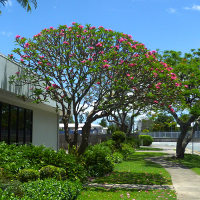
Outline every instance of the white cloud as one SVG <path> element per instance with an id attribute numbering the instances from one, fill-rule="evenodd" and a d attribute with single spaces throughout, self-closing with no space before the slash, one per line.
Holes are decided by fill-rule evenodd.
<path id="1" fill-rule="evenodd" d="M 174 14 L 172 13 L 176 13 L 176 9 L 172 8 L 170 8 L 167 10 L 168 12 Z"/>
<path id="2" fill-rule="evenodd" d="M 184 7 L 185 10 L 195 10 L 200 11 L 200 5 L 194 5 L 191 7 Z"/>
<path id="3" fill-rule="evenodd" d="M 13 4 L 12 5 L 12 0 L 8 0 L 6 3 L 6 6 L 10 6 L 10 8 Z"/>
<path id="4" fill-rule="evenodd" d="M 0 35 L 8 37 L 12 36 L 14 34 L 12 32 L 0 31 Z"/>

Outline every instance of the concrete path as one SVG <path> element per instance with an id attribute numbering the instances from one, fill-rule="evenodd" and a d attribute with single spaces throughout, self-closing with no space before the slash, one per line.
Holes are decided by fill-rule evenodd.
<path id="1" fill-rule="evenodd" d="M 200 200 L 200 175 L 198 175 L 191 170 L 179 164 L 174 163 L 169 161 L 167 161 L 162 157 L 154 157 L 146 159 L 152 161 L 161 165 L 170 173 L 172 180 L 173 185 L 177 193 L 177 199 L 180 200 Z M 175 150 L 171 148 L 167 147 L 162 151 L 170 154 L 170 156 L 175 155 Z"/>

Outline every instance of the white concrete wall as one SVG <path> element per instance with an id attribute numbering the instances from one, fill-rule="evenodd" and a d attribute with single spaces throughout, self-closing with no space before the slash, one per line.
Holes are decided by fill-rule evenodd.
<path id="1" fill-rule="evenodd" d="M 4 56 L 0 54 L 0 101 L 6 103 L 17 106 L 29 109 L 33 111 L 33 124 L 32 141 L 34 145 L 44 145 L 48 147 L 51 147 L 56 150 L 58 149 L 58 119 L 55 107 L 55 102 L 53 102 L 42 104 L 36 104 L 31 102 L 31 100 L 27 101 L 24 101 L 15 94 L 25 94 L 27 97 L 30 91 L 29 88 L 30 86 L 19 87 L 19 86 L 10 85 L 9 81 L 9 77 L 14 74 L 22 68 L 15 63 L 8 60 Z"/>
<path id="2" fill-rule="evenodd" d="M 55 150 L 59 149 L 58 148 L 58 125 L 57 127 L 58 122 L 58 118 L 56 114 L 40 110 L 35 110 L 37 109 L 33 110 L 33 126 L 32 143 L 35 145 L 45 145 L 45 146 L 53 148 Z"/>

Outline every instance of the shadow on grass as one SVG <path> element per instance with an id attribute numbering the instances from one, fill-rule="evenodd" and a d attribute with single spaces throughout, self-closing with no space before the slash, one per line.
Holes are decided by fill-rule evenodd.
<path id="1" fill-rule="evenodd" d="M 104 183 L 111 184 L 136 184 L 153 185 L 166 185 L 170 184 L 170 182 L 168 178 L 164 177 L 160 174 L 150 173 L 143 173 L 125 172 L 112 172 L 111 174 L 105 177 L 98 178 L 94 180 L 92 182 L 106 184 Z"/>
<path id="2" fill-rule="evenodd" d="M 166 153 L 156 152 L 136 152 L 132 155 L 130 156 L 128 160 L 132 161 L 136 160 L 134 161 L 137 161 L 143 160 L 149 157 L 158 157 L 162 156 L 167 155 Z"/>
<path id="3" fill-rule="evenodd" d="M 171 161 L 175 162 L 173 163 L 177 163 L 183 165 L 184 165 L 183 167 L 182 165 L 183 169 L 185 165 L 185 167 L 190 168 L 199 168 L 200 170 L 200 157 L 199 155 L 189 154 L 185 154 L 184 158 L 183 159 L 167 158 L 166 159 L 166 160 Z"/>

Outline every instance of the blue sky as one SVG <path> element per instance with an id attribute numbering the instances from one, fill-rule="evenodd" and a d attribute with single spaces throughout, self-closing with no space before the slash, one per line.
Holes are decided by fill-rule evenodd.
<path id="1" fill-rule="evenodd" d="M 61 24 L 65 24 L 70 25 L 73 21 L 83 24 L 91 24 L 95 26 L 103 26 L 110 29 L 126 33 L 132 35 L 134 39 L 144 43 L 151 50 L 159 49 L 164 50 L 177 50 L 187 52 L 193 48 L 200 48 L 200 28 L 199 24 L 200 20 L 200 0 L 83 0 L 71 0 L 38 0 L 38 8 L 30 13 L 28 13 L 18 4 L 16 0 L 10 0 L 4 8 L 1 4 L 0 7 L 2 13 L 0 17 L 0 52 L 6 55 L 10 53 L 15 46 L 14 44 L 15 36 L 20 35 L 26 37 L 31 37 L 35 34 L 40 32 L 44 28 L 52 26 L 56 27 Z"/>

